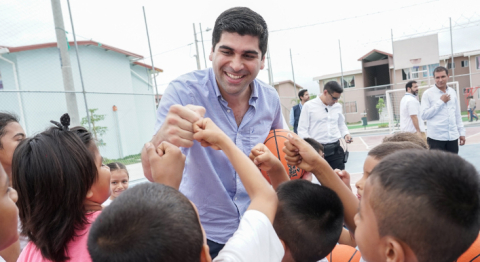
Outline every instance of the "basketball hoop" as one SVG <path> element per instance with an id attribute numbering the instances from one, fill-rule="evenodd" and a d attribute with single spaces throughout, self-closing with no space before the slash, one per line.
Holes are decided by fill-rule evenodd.
<path id="1" fill-rule="evenodd" d="M 410 59 L 411 64 L 416 65 L 420 64 L 421 62 L 421 58 L 417 58 L 415 59 Z"/>

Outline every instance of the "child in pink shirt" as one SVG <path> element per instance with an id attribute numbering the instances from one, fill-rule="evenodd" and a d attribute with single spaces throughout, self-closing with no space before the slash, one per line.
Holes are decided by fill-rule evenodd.
<path id="1" fill-rule="evenodd" d="M 61 119 L 61 124 L 52 121 L 56 126 L 20 143 L 13 156 L 13 185 L 17 189 L 19 197 L 18 205 L 20 218 L 23 226 L 22 234 L 27 235 L 30 240 L 17 261 L 22 262 L 54 261 L 58 262 L 69 261 L 91 261 L 86 244 L 89 230 L 92 223 L 100 213 L 102 204 L 110 195 L 110 171 L 108 167 L 102 164 L 102 159 L 90 133 L 83 127 L 68 128 L 70 120 L 66 113 Z"/>

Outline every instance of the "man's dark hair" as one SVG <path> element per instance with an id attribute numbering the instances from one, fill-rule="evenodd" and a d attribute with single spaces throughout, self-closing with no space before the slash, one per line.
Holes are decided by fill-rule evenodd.
<path id="1" fill-rule="evenodd" d="M 378 160 L 381 160 L 387 156 L 392 154 L 395 152 L 402 150 L 425 149 L 425 148 L 420 145 L 417 144 L 409 141 L 404 141 L 406 142 L 383 142 L 383 143 L 376 146 L 368 152 L 368 156 L 372 156 L 374 158 Z"/>
<path id="2" fill-rule="evenodd" d="M 84 203 L 87 193 L 97 179 L 98 173 L 93 156 L 78 136 L 73 132 L 64 130 L 58 127 L 53 127 L 41 133 L 20 142 L 13 155 L 12 168 L 13 187 L 18 191 L 18 200 L 19 216 L 22 226 L 22 235 L 27 236 L 41 252 L 42 257 L 48 260 L 60 262 L 70 260 L 69 255 L 68 244 L 77 236 L 78 231 L 86 227 L 88 220 L 86 216 Z"/>
<path id="3" fill-rule="evenodd" d="M 307 89 L 303 89 L 299 91 L 298 96 L 300 100 L 301 98 L 302 97 L 303 97 L 305 93 L 305 92 L 309 91 Z"/>
<path id="4" fill-rule="evenodd" d="M 242 36 L 247 35 L 253 36 L 259 38 L 259 48 L 263 54 L 261 54 L 262 60 L 266 53 L 268 42 L 268 29 L 265 20 L 257 13 L 246 7 L 234 7 L 225 11 L 216 19 L 212 36 L 212 47 L 215 52 L 215 45 L 219 42 L 223 32 L 236 33 Z"/>
<path id="5" fill-rule="evenodd" d="M 418 83 L 416 81 L 412 80 L 410 81 L 406 84 L 406 91 L 408 91 L 408 88 L 412 88 L 414 83 Z"/>
<path id="6" fill-rule="evenodd" d="M 203 235 L 197 213 L 189 200 L 177 190 L 162 184 L 152 183 L 143 183 L 124 192 L 119 197 L 103 210 L 91 227 L 88 239 L 88 249 L 93 262 L 108 261 L 154 261 L 177 262 L 192 262 L 199 261 L 203 244 Z"/>
<path id="7" fill-rule="evenodd" d="M 312 138 L 304 138 L 304 140 L 312 146 L 315 150 L 316 151 L 320 153 L 320 152 L 324 152 L 324 146 L 320 143 L 314 139 Z"/>
<path id="8" fill-rule="evenodd" d="M 19 121 L 17 116 L 13 114 L 2 112 L 0 112 L 0 140 L 5 134 L 5 128 L 8 124 L 12 122 L 16 122 L 18 123 Z M 0 141 L 0 149 L 3 149 L 3 147 Z"/>
<path id="9" fill-rule="evenodd" d="M 330 94 L 337 93 L 342 94 L 344 90 L 343 87 L 340 86 L 338 82 L 334 81 L 328 81 L 324 86 L 324 90 L 327 90 Z"/>
<path id="10" fill-rule="evenodd" d="M 382 141 L 383 143 L 388 142 L 411 142 L 420 146 L 425 149 L 429 149 L 429 147 L 426 141 L 422 138 L 417 135 L 417 134 L 409 132 L 397 132 L 390 136 L 385 136 Z M 404 146 L 408 146 L 408 144 L 406 145 L 402 145 Z"/>
<path id="11" fill-rule="evenodd" d="M 435 68 L 433 72 L 433 77 L 435 77 L 435 72 L 440 72 L 445 71 L 447 76 L 449 75 L 448 70 L 448 69 L 442 66 L 439 66 Z"/>
<path id="12" fill-rule="evenodd" d="M 429 262 L 446 261 L 454 261 L 469 248 L 478 236 L 480 228 L 480 190 L 479 175 L 474 166 L 457 155 L 437 150 L 404 150 L 395 153 L 383 159 L 373 170 L 369 179 L 373 189 L 369 200 L 377 219 L 380 236 L 392 236 L 407 244 L 413 251 L 419 261 Z"/>
<path id="13" fill-rule="evenodd" d="M 299 179 L 289 181 L 281 184 L 277 189 L 277 193 L 279 201 L 277 210 L 273 225 L 279 238 L 284 241 L 286 245 L 291 251 L 292 256 L 295 261 L 317 261 L 328 255 L 334 248 L 341 234 L 343 225 L 343 206 L 341 201 L 335 192 L 328 188 L 303 180 Z"/>

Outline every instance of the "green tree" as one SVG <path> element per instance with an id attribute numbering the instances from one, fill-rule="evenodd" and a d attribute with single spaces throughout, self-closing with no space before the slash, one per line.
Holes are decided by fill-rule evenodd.
<path id="1" fill-rule="evenodd" d="M 99 115 L 94 113 L 99 109 L 89 109 L 90 115 L 90 122 L 92 126 L 92 130 L 95 140 L 97 146 L 100 147 L 104 146 L 107 144 L 103 141 L 102 137 L 106 132 L 108 129 L 107 127 L 101 126 L 98 125 L 100 121 L 104 120 L 106 115 Z M 81 125 L 88 129 L 88 119 L 89 118 L 86 117 L 82 118 Z"/>
<path id="2" fill-rule="evenodd" d="M 381 119 L 381 113 L 382 113 L 385 106 L 385 103 L 383 98 L 379 98 L 379 99 L 376 106 L 378 113 Z"/>

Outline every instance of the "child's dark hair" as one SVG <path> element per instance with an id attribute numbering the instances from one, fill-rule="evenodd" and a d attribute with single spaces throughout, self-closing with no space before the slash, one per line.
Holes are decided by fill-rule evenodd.
<path id="1" fill-rule="evenodd" d="M 317 261 L 328 255 L 333 249 L 338 241 L 342 230 L 343 222 L 343 206 L 341 201 L 335 192 L 328 188 L 303 180 L 292 180 L 281 184 L 277 189 L 277 193 L 279 201 L 278 207 L 273 225 L 279 238 L 284 241 L 286 245 L 291 251 L 292 256 L 295 261 Z"/>
<path id="2" fill-rule="evenodd" d="M 3 112 L 0 112 L 0 139 L 5 135 L 5 128 L 8 124 L 12 122 L 16 122 L 18 123 L 19 121 L 16 115 Z M 0 148 L 1 150 L 3 147 L 0 140 Z"/>
<path id="3" fill-rule="evenodd" d="M 106 208 L 102 212 L 91 227 L 88 240 L 88 249 L 93 262 L 113 261 L 117 262 L 126 261 L 154 261 L 177 262 L 191 262 L 200 261 L 200 256 L 203 245 L 203 235 L 197 213 L 189 200 L 177 190 L 162 184 L 150 183 L 143 183 L 124 192 Z M 122 225 L 123 230 L 118 230 L 119 225 Z"/>
<path id="4" fill-rule="evenodd" d="M 475 167 L 457 155 L 435 150 L 431 151 L 423 150 L 404 150 L 385 157 L 371 172 L 370 182 L 375 188 L 370 197 L 370 202 L 378 222 L 380 236 L 392 236 L 407 244 L 413 251 L 419 261 L 455 261 L 463 252 L 467 250 L 477 237 L 480 229 L 480 190 L 479 175 Z"/>
<path id="5" fill-rule="evenodd" d="M 319 152 L 324 152 L 324 146 L 320 143 L 319 142 L 312 138 L 304 138 L 304 140 L 312 146 L 315 150 L 315 151 L 321 153 Z"/>
<path id="6" fill-rule="evenodd" d="M 378 160 L 380 160 L 389 155 L 401 150 L 414 149 L 419 149 L 423 150 L 426 148 L 424 148 L 419 145 L 412 142 L 405 141 L 407 142 L 383 142 L 383 143 L 376 146 L 368 152 L 368 156 L 370 156 Z M 398 161 L 402 161 L 400 158 Z"/>
<path id="7" fill-rule="evenodd" d="M 390 136 L 388 136 L 384 137 L 382 142 L 411 142 L 420 146 L 424 148 L 425 149 L 429 149 L 429 147 L 425 139 L 421 138 L 417 134 L 409 132 L 397 132 Z"/>
<path id="8" fill-rule="evenodd" d="M 77 236 L 75 232 L 84 228 L 88 222 L 85 214 L 84 201 L 87 194 L 97 177 L 97 169 L 92 155 L 84 144 L 75 133 L 68 131 L 68 123 L 62 123 L 63 127 L 53 127 L 33 137 L 23 140 L 16 149 L 13 156 L 12 168 L 13 186 L 18 191 L 18 201 L 19 215 L 22 225 L 22 234 L 28 237 L 40 251 L 45 259 L 62 262 L 68 260 L 67 243 Z"/>
<path id="9" fill-rule="evenodd" d="M 106 165 L 110 168 L 111 173 L 112 171 L 121 170 L 125 170 L 128 177 L 129 177 L 129 175 L 128 171 L 126 167 L 123 163 L 117 162 L 113 162 Z"/>

